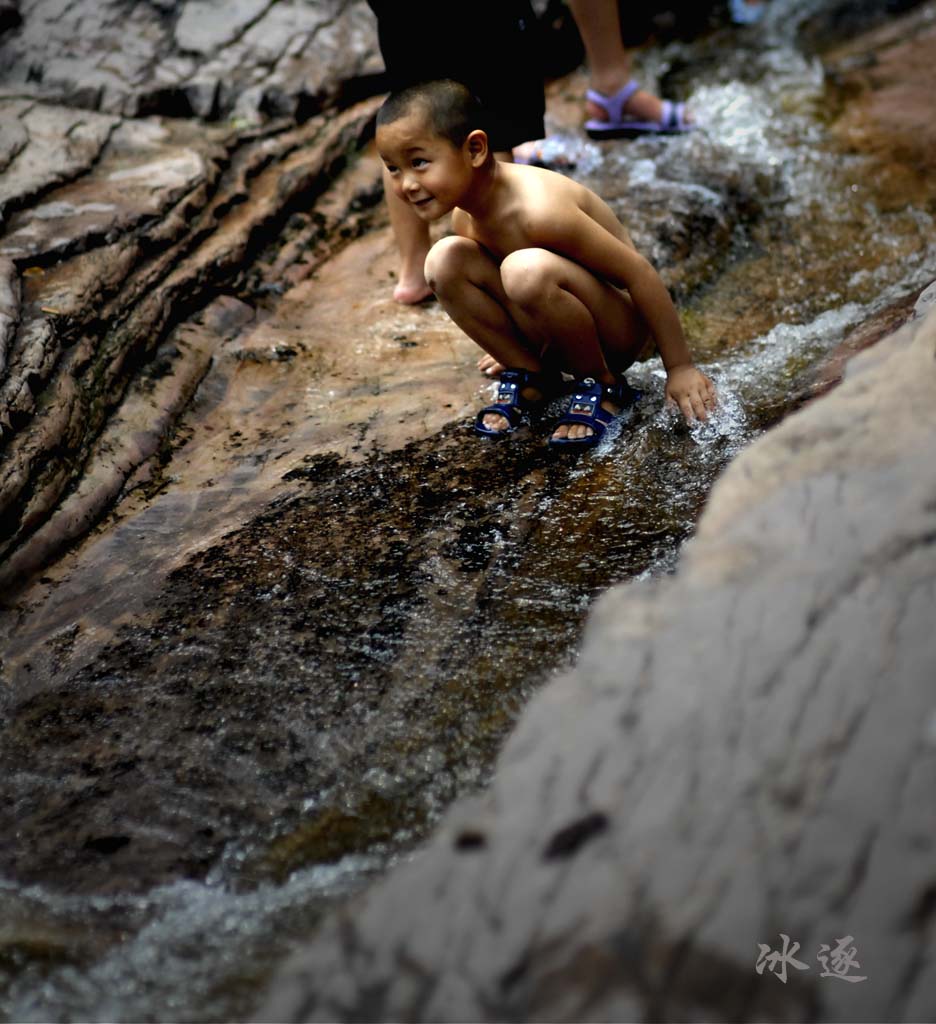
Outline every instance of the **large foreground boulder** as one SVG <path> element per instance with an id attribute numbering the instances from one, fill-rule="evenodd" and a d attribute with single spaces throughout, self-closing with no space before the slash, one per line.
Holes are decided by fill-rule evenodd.
<path id="1" fill-rule="evenodd" d="M 502 754 L 491 789 L 482 797 L 456 805 L 427 848 L 331 918 L 281 972 L 259 1017 L 271 1020 L 930 1020 L 936 1017 L 936 952 L 933 945 L 936 740 L 936 311 L 853 360 L 841 387 L 793 416 L 748 449 L 725 471 L 675 576 L 616 587 L 594 609 L 577 669 L 545 686 L 528 708 Z"/>

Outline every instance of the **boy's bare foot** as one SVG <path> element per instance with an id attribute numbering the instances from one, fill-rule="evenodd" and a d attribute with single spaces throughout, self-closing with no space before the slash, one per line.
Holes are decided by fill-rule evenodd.
<path id="1" fill-rule="evenodd" d="M 475 421 L 475 432 L 488 437 L 500 436 L 510 433 L 529 420 L 531 414 L 544 402 L 555 386 L 559 385 L 559 379 L 554 372 L 533 371 L 522 368 L 506 368 L 501 373 L 495 401 L 478 412 Z"/>
<path id="2" fill-rule="evenodd" d="M 611 424 L 622 414 L 624 407 L 639 397 L 622 377 L 613 384 L 600 383 L 593 378 L 584 378 L 575 382 L 572 389 L 568 408 L 556 427 L 549 441 L 550 446 L 557 449 L 576 450 L 593 447 L 601 442 Z"/>
<path id="3" fill-rule="evenodd" d="M 559 424 L 551 437 L 557 440 L 580 440 L 596 433 L 592 427 L 579 423 Z M 601 408 L 613 416 L 617 416 L 622 411 L 622 407 L 604 398 L 600 403 Z"/>
<path id="4" fill-rule="evenodd" d="M 486 376 L 493 378 L 499 377 L 506 367 L 489 354 L 485 354 L 478 361 L 477 365 L 479 370 Z"/>
<path id="5" fill-rule="evenodd" d="M 516 426 L 510 422 L 507 417 L 495 412 L 487 412 L 481 418 L 481 422 L 486 429 L 495 433 L 504 433 Z M 521 406 L 534 405 L 544 399 L 544 394 L 538 388 L 527 386 L 520 389 Z"/>

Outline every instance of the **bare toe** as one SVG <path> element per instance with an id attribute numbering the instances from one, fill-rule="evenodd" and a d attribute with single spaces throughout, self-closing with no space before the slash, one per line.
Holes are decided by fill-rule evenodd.
<path id="1" fill-rule="evenodd" d="M 495 413 L 488 413 L 483 417 L 482 422 L 487 429 L 499 432 L 503 432 L 507 430 L 510 425 L 507 419 L 502 415 Z"/>
<path id="2" fill-rule="evenodd" d="M 507 368 L 493 357 L 493 356 L 486 354 L 478 360 L 477 366 L 479 370 L 487 376 L 492 377 L 498 377 Z"/>

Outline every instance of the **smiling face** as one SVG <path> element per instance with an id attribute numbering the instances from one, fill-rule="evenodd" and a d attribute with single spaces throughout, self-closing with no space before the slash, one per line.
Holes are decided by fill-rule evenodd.
<path id="1" fill-rule="evenodd" d="M 471 187 L 474 162 L 468 140 L 462 147 L 433 132 L 424 113 L 417 108 L 389 123 L 378 126 L 376 136 L 377 149 L 387 169 L 394 192 L 411 205 L 421 219 L 428 221 L 436 220 L 452 210 Z"/>

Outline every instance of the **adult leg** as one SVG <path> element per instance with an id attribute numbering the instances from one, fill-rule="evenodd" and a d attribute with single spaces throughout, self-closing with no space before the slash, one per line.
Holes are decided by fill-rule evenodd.
<path id="1" fill-rule="evenodd" d="M 632 53 L 623 46 L 618 0 L 568 0 L 585 49 L 591 86 L 597 92 L 609 97 L 615 95 L 632 77 Z M 625 108 L 636 120 L 659 121 L 663 113 L 663 100 L 644 90 L 637 90 L 628 101 Z M 589 100 L 586 106 L 587 116 L 601 121 L 607 118 L 606 110 Z M 691 123 L 692 117 L 686 114 L 685 121 Z"/>
<path id="2" fill-rule="evenodd" d="M 404 304 L 415 304 L 433 294 L 424 277 L 424 263 L 431 247 L 429 225 L 418 216 L 409 203 L 394 192 L 386 168 L 383 169 L 384 189 L 392 232 L 397 245 L 399 256 L 398 280 L 393 292 L 394 300 Z"/>
<path id="3" fill-rule="evenodd" d="M 596 277 L 580 265 L 548 250 L 531 248 L 514 251 L 500 265 L 500 278 L 508 302 L 507 310 L 525 336 L 538 345 L 544 356 L 577 379 L 592 378 L 604 385 L 616 384 L 618 376 L 638 355 L 647 337 L 647 326 L 634 308 L 629 296 Z M 580 438 L 593 433 L 592 429 L 581 424 L 557 427 L 556 437 Z M 621 410 L 607 399 L 601 405 L 611 414 Z"/>

